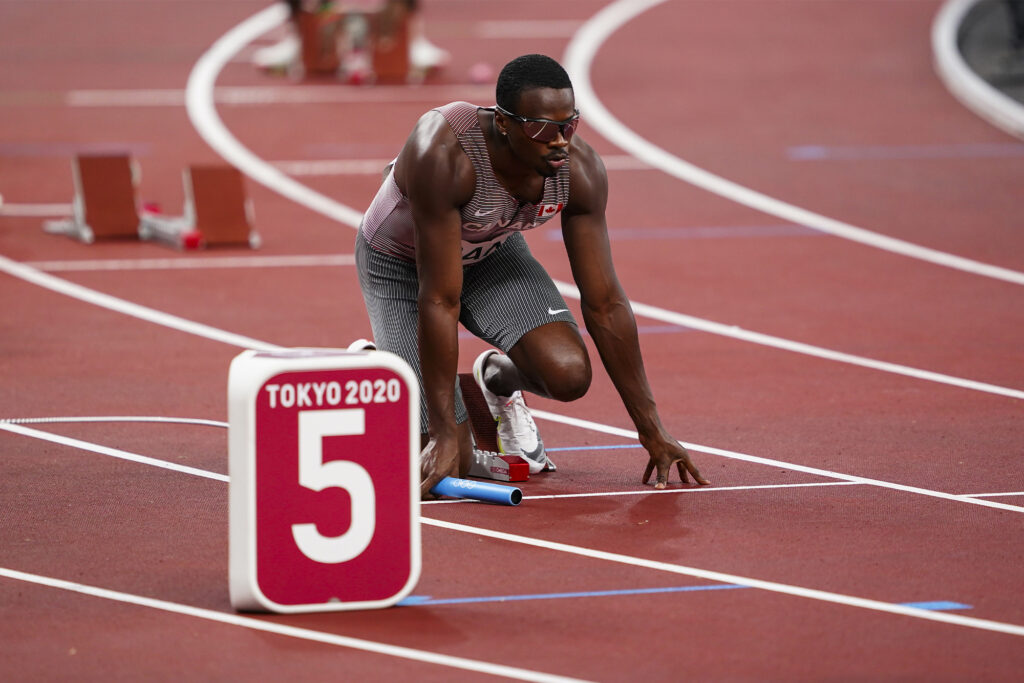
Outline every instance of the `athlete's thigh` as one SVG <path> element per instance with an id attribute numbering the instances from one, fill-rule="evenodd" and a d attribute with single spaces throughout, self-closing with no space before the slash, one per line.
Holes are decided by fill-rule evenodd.
<path id="1" fill-rule="evenodd" d="M 576 329 L 576 323 L 566 303 L 548 273 L 531 254 L 521 234 L 514 234 L 496 252 L 481 262 L 464 268 L 461 321 L 470 332 L 507 353 L 529 332 L 553 322 L 561 322 Z"/>
<path id="2" fill-rule="evenodd" d="M 356 257 L 359 279 L 377 349 L 397 354 L 410 365 L 414 371 L 421 389 L 420 399 L 421 431 L 426 433 L 428 425 L 426 404 L 418 346 L 418 281 L 415 265 L 376 251 L 359 235 L 356 245 Z M 463 401 L 459 384 L 455 382 L 455 409 L 456 421 L 462 423 L 468 416 Z"/>

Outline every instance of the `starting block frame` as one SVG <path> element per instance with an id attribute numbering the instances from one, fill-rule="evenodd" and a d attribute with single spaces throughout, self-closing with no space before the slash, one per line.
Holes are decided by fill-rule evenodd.
<path id="1" fill-rule="evenodd" d="M 471 373 L 458 373 L 458 379 L 464 402 L 466 407 L 475 444 L 473 458 L 467 473 L 470 476 L 501 481 L 518 482 L 529 480 L 529 465 L 522 457 L 515 455 L 507 455 L 499 452 L 496 423 L 487 405 L 482 392 Z"/>
<path id="2" fill-rule="evenodd" d="M 158 241 L 182 249 L 194 249 L 212 246 L 248 246 L 256 250 L 262 245 L 262 239 L 254 227 L 254 213 L 251 199 L 246 196 L 243 174 L 236 168 L 225 164 L 190 165 L 182 174 L 185 198 L 182 216 L 174 217 L 152 212 L 143 212 L 137 233 L 140 239 Z"/>
<path id="3" fill-rule="evenodd" d="M 79 154 L 72 159 L 71 164 L 74 192 L 72 203 L 72 217 L 64 219 L 45 221 L 43 227 L 47 233 L 64 235 L 77 239 L 87 244 L 106 239 L 136 239 L 139 233 L 140 221 L 137 196 L 141 173 L 137 162 L 127 154 Z"/>
<path id="4" fill-rule="evenodd" d="M 231 604 L 238 610 L 290 613 L 381 608 L 395 604 L 413 590 L 421 571 L 419 439 L 419 389 L 415 373 L 401 358 L 387 352 L 322 349 L 294 349 L 275 351 L 245 351 L 233 360 L 229 374 L 229 584 Z"/>

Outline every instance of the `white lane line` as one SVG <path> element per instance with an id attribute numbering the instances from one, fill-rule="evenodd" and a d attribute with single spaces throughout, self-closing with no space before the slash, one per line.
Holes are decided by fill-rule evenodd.
<path id="1" fill-rule="evenodd" d="M 38 261 L 22 262 L 27 266 L 50 272 L 182 270 L 246 268 L 298 267 L 350 266 L 355 264 L 354 254 L 322 254 L 312 255 L 251 256 L 190 258 L 185 257 L 173 258 L 82 260 Z"/>
<path id="2" fill-rule="evenodd" d="M 1018 399 L 1024 399 L 1024 390 L 1011 388 L 879 360 L 872 359 L 799 342 L 702 319 L 652 306 L 634 302 L 632 306 L 635 312 L 646 317 L 719 335 L 792 352 L 922 380 Z M 573 285 L 557 283 L 561 292 L 571 286 L 578 296 L 578 292 Z"/>
<path id="3" fill-rule="evenodd" d="M 256 106 L 310 104 L 370 104 L 433 103 L 442 104 L 454 100 L 465 100 L 487 105 L 494 100 L 494 87 L 487 85 L 447 85 L 375 86 L 371 88 L 357 88 L 341 85 L 332 87 L 289 85 L 285 86 L 231 86 L 215 88 L 214 98 L 217 103 L 232 106 Z M 65 105 L 73 107 L 181 107 L 187 102 L 187 91 L 180 89 L 109 89 L 105 90 L 72 90 L 65 94 Z"/>
<path id="4" fill-rule="evenodd" d="M 229 481 L 227 476 L 217 473 L 133 453 L 80 440 L 62 436 L 16 424 L 0 422 L 0 430 L 6 431 L 108 456 L 201 477 L 225 482 Z"/>
<path id="5" fill-rule="evenodd" d="M 995 497 L 1011 497 L 1024 496 L 1024 491 L 1016 491 L 1012 492 L 985 493 L 971 494 L 963 494 L 963 497 L 971 498 L 972 497 L 982 498 Z"/>
<path id="6" fill-rule="evenodd" d="M 102 293 L 67 281 L 45 273 L 0 255 L 0 271 L 41 287 L 97 306 L 179 331 L 235 346 L 261 350 L 273 350 L 281 347 L 182 318 Z"/>
<path id="7" fill-rule="evenodd" d="M 723 583 L 744 585 L 762 590 L 837 604 L 900 615 L 1018 636 L 1024 636 L 1024 626 L 928 610 L 836 593 L 735 575 L 576 546 L 559 542 L 547 541 L 523 536 L 424 517 L 420 520 L 427 525 L 504 541 L 628 565 L 710 580 Z"/>
<path id="8" fill-rule="evenodd" d="M 240 143 L 223 124 L 216 111 L 211 95 L 219 72 L 235 53 L 251 41 L 285 19 L 276 5 L 253 16 L 224 34 L 200 59 L 189 78 L 187 86 L 189 115 L 198 133 L 213 149 L 243 172 L 272 190 L 312 210 L 352 227 L 359 227 L 361 213 L 317 192 L 287 176 L 254 154 Z M 674 324 L 686 319 L 685 325 L 711 333 L 832 360 L 911 377 L 1019 399 L 1024 398 L 1024 391 L 988 384 L 860 357 L 774 337 L 637 303 L 632 303 L 633 309 L 642 315 Z M 573 284 L 555 281 L 564 296 L 579 300 L 579 292 Z"/>
<path id="9" fill-rule="evenodd" d="M 1024 507 L 1017 506 L 896 483 L 853 475 L 755 456 L 739 452 L 684 442 L 680 442 L 685 448 L 737 460 L 802 472 L 808 474 L 863 484 L 957 502 L 975 504 L 1002 510 L 1017 512 L 1024 512 Z M 542 410 L 531 408 L 530 413 L 537 418 L 574 426 L 584 429 L 624 437 L 635 441 L 639 440 L 637 432 L 577 418 L 573 418 Z"/>
<path id="10" fill-rule="evenodd" d="M 421 516 L 421 524 L 572 554 L 584 557 L 733 584 L 739 584 L 768 591 L 832 603 L 942 622 L 972 628 L 1024 636 L 1024 626 L 988 620 L 935 612 L 928 610 L 803 587 L 651 560 L 556 542 L 548 541 L 449 522 Z M 176 470 L 185 473 L 228 481 L 226 476 L 193 468 L 184 469 L 167 467 L 168 463 L 136 454 L 128 454 L 129 460 Z M 58 442 L 91 451 L 120 458 L 126 453 L 84 442 L 71 443 L 67 440 Z M 45 432 L 26 430 L 25 435 L 50 440 Z M 949 618 L 936 618 L 937 614 Z M 8 428 L 1 423 L 0 428 Z"/>
<path id="11" fill-rule="evenodd" d="M 901 255 L 970 273 L 1017 284 L 1024 284 L 1024 273 L 939 251 L 870 231 L 806 210 L 753 190 L 711 173 L 671 154 L 638 135 L 615 117 L 598 98 L 590 79 L 590 69 L 595 55 L 605 41 L 622 26 L 665 0 L 617 0 L 594 15 L 572 39 L 566 51 L 564 63 L 573 83 L 578 106 L 585 111 L 586 120 L 607 139 L 629 153 L 683 181 L 748 207 L 849 240 Z"/>
<path id="12" fill-rule="evenodd" d="M 147 268 L 256 267 L 268 266 L 291 267 L 302 265 L 353 265 L 352 255 L 272 257 L 231 257 L 199 259 L 164 259 L 117 261 L 62 261 L 19 263 L 0 256 L 0 270 L 55 291 L 132 316 L 129 309 L 146 313 L 135 316 L 155 322 L 160 318 L 168 320 L 167 326 L 186 331 L 190 328 L 204 331 L 199 335 L 214 339 L 219 335 L 229 335 L 240 340 L 225 342 L 248 348 L 262 348 L 253 345 L 266 343 L 246 338 L 130 303 L 42 273 L 37 268 L 59 271 L 94 270 L 122 270 Z M 1024 399 L 1024 391 L 858 356 L 755 332 L 632 301 L 633 312 L 641 316 L 718 335 L 801 354 L 932 382 L 1018 399 Z M 579 300 L 578 288 L 571 284 L 555 281 L 559 290 L 564 296 Z"/>
<path id="13" fill-rule="evenodd" d="M 34 204 L 30 203 L 0 203 L 0 216 L 21 217 L 56 217 L 69 215 L 73 209 L 72 204 L 48 203 Z"/>
<path id="14" fill-rule="evenodd" d="M 658 495 L 666 493 L 679 494 L 731 491 L 741 491 L 802 488 L 810 488 L 860 485 L 860 482 L 838 481 L 831 482 L 816 482 L 785 484 L 730 486 L 703 486 L 691 488 L 667 489 L 656 489 L 621 491 L 597 492 L 572 494 L 524 495 L 523 500 L 535 500 L 604 497 L 615 496 Z"/>
<path id="15" fill-rule="evenodd" d="M 581 680 L 551 674 L 410 648 L 291 626 L 281 623 L 160 600 L 66 580 L 0 567 L 0 576 L 10 579 L 63 590 L 113 601 L 250 629 L 267 633 L 316 642 L 420 662 L 520 680 L 542 683 L 564 683 Z"/>
<path id="16" fill-rule="evenodd" d="M 212 141 L 214 149 L 227 161 L 257 182 L 300 204 L 344 224 L 356 226 L 361 222 L 362 213 L 312 190 L 259 158 L 235 139 L 223 124 L 214 106 L 213 95 L 217 75 L 236 53 L 250 41 L 287 20 L 288 10 L 283 3 L 274 3 L 236 26 L 219 38 L 199 59 L 190 73 L 186 86 L 186 109 L 194 127 L 208 143 Z"/>
<path id="17" fill-rule="evenodd" d="M 10 418 L 0 419 L 0 423 L 4 423 L 24 425 L 32 424 L 98 423 L 159 423 L 184 424 L 228 428 L 228 423 L 221 421 L 193 418 L 158 416 L 58 416 L 54 417 L 20 418 Z"/>
<path id="18" fill-rule="evenodd" d="M 966 64 L 958 44 L 961 24 L 968 13 L 978 4 L 980 0 L 946 0 L 936 15 L 932 25 L 931 38 L 934 66 L 937 73 L 948 89 L 961 103 L 994 126 L 1014 136 L 1024 139 L 1024 107 L 1019 103 L 985 81 Z"/>

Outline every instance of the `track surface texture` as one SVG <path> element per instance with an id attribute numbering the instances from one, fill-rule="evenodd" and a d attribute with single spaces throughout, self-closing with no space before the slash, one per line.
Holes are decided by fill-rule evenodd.
<path id="1" fill-rule="evenodd" d="M 1024 270 L 1024 146 L 959 105 L 933 72 L 929 30 L 941 3 L 934 0 L 685 0 L 615 6 L 627 10 L 600 39 L 587 38 L 606 4 L 599 1 L 485 3 L 468 0 L 423 0 L 427 33 L 452 59 L 421 86 L 348 86 L 328 78 L 297 81 L 256 69 L 250 56 L 283 34 L 272 26 L 234 46 L 208 89 L 196 84 L 197 64 L 218 40 L 269 6 L 258 0 L 0 0 L 0 505 L 0 678 L 7 680 L 477 680 L 493 676 L 537 680 L 1019 680 L 1024 658 L 1024 292 L 1022 283 L 943 265 L 821 230 L 814 222 L 687 182 L 644 157 L 630 132 L 662 155 L 783 205 L 872 233 L 1020 275 Z M 380 610 L 289 615 L 238 614 L 228 596 L 227 371 L 245 346 L 341 347 L 370 333 L 351 259 L 355 234 L 350 219 L 313 207 L 316 197 L 357 216 L 376 192 L 379 162 L 392 158 L 422 111 L 458 98 L 493 105 L 493 84 L 472 82 L 469 69 L 534 51 L 564 58 L 577 49 L 586 71 L 573 67 L 585 138 L 605 157 L 610 179 L 609 227 L 619 277 L 635 304 L 646 366 L 663 418 L 713 484 L 699 489 L 673 481 L 665 492 L 640 484 L 645 458 L 609 379 L 599 370 L 589 394 L 575 403 L 530 400 L 559 472 L 531 477 L 518 508 L 455 501 L 422 504 L 423 572 L 408 604 Z M 73 153 L 128 150 L 141 165 L 140 199 L 178 213 L 183 201 L 181 170 L 194 163 L 221 162 L 226 138 L 249 151 L 244 170 L 263 246 L 186 252 L 139 241 L 84 243 L 43 232 L 41 222 L 70 212 Z M 529 234 L 530 247 L 560 283 L 572 283 L 557 227 Z M 484 345 L 470 336 L 462 340 L 460 371 L 467 372 Z M 142 317 L 125 302 L 196 324 L 190 327 Z M 224 126 L 219 134 L 188 112 L 207 105 Z M 283 171 L 284 183 L 255 178 L 266 168 Z M 287 195 L 287 179 L 307 194 Z"/>

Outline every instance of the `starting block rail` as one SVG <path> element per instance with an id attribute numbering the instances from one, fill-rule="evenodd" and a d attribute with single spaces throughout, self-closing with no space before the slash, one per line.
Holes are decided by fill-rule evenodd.
<path id="1" fill-rule="evenodd" d="M 224 164 L 192 165 L 183 172 L 184 201 L 183 216 L 168 216 L 148 205 L 139 206 L 138 191 L 141 175 L 138 163 L 126 154 L 81 154 L 74 157 L 71 164 L 74 189 L 71 218 L 44 221 L 43 228 L 47 233 L 65 235 L 89 244 L 98 240 L 121 239 L 139 239 L 157 241 L 181 249 L 196 249 L 209 246 L 247 246 L 258 249 L 262 240 L 254 227 L 253 206 L 246 194 L 243 176 L 237 168 Z"/>

